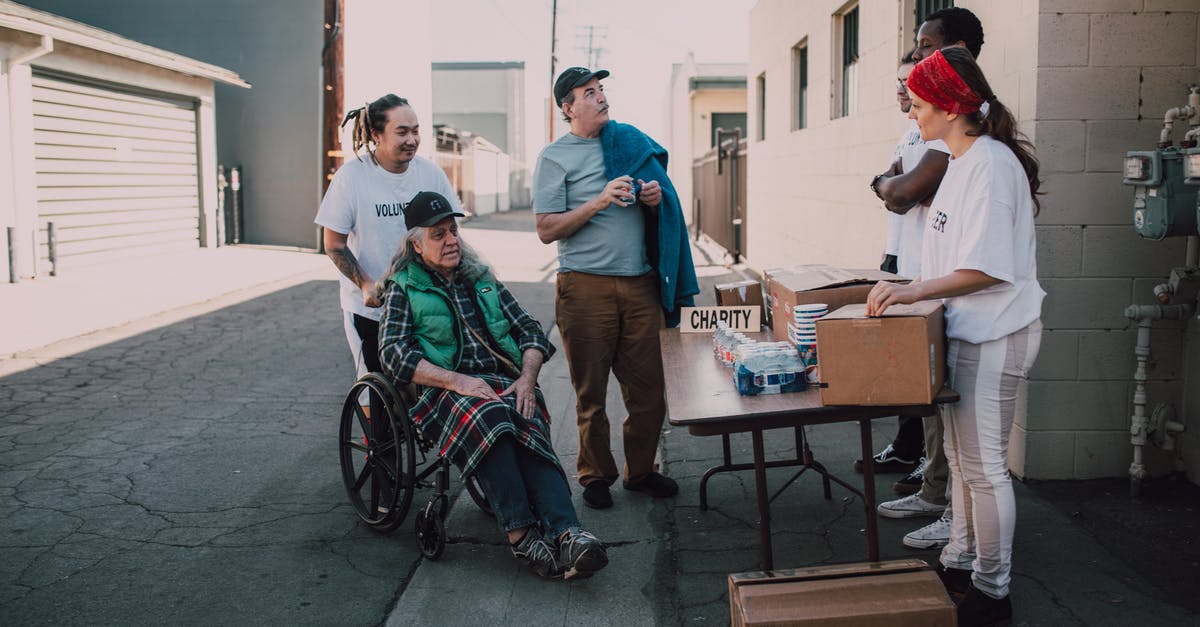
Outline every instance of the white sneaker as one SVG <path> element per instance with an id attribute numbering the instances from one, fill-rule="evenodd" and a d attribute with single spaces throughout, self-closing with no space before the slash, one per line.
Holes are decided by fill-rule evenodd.
<path id="1" fill-rule="evenodd" d="M 890 518 L 905 518 L 931 516 L 929 517 L 940 516 L 946 510 L 946 506 L 926 502 L 916 493 L 894 500 L 878 504 L 877 509 L 879 515 Z"/>
<path id="2" fill-rule="evenodd" d="M 943 547 L 948 544 L 952 518 L 948 512 L 938 520 L 926 526 L 906 534 L 902 541 L 905 546 L 917 549 L 934 549 Z"/>

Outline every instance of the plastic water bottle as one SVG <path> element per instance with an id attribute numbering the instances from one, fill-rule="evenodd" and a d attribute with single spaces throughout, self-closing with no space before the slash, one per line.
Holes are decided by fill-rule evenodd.
<path id="1" fill-rule="evenodd" d="M 738 392 L 743 395 L 756 395 L 762 392 L 762 387 L 756 384 L 756 376 L 761 369 L 761 357 L 762 349 L 755 343 L 745 343 L 739 346 L 736 361 L 734 365 L 734 380 Z"/>

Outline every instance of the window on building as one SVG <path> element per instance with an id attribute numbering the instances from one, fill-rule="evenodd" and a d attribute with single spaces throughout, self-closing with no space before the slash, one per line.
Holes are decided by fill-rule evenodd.
<path id="1" fill-rule="evenodd" d="M 765 140 L 765 116 L 766 112 L 765 89 L 766 80 L 765 73 L 758 75 L 756 80 L 757 122 L 757 132 L 756 136 L 758 141 Z"/>
<path id="2" fill-rule="evenodd" d="M 915 22 L 917 27 L 926 20 L 927 16 L 937 11 L 954 6 L 953 0 L 916 0 L 915 13 Z"/>
<path id="3" fill-rule="evenodd" d="M 835 85 L 832 94 L 834 99 L 832 117 L 841 117 L 851 115 L 857 110 L 857 95 L 859 48 L 859 6 L 853 5 L 835 15 L 835 45 L 834 56 L 837 61 L 835 75 Z"/>
<path id="4" fill-rule="evenodd" d="M 807 99 L 808 77 L 808 55 L 807 38 L 792 48 L 793 84 L 793 96 L 795 100 L 793 107 L 792 131 L 807 128 Z"/>
<path id="5" fill-rule="evenodd" d="M 717 137 L 716 133 L 718 128 L 722 129 L 727 132 L 731 132 L 735 129 L 741 129 L 740 137 L 745 138 L 747 129 L 747 114 L 743 112 L 737 113 L 727 113 L 715 112 L 711 114 L 711 130 L 710 147 L 715 147 L 717 144 Z"/>

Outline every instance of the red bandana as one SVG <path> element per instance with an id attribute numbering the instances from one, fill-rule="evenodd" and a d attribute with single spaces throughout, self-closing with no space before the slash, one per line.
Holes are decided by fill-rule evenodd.
<path id="1" fill-rule="evenodd" d="M 957 73 L 939 50 L 917 64 L 912 70 L 907 80 L 908 90 L 941 109 L 950 113 L 972 113 L 980 109 L 983 99 L 973 92 Z"/>

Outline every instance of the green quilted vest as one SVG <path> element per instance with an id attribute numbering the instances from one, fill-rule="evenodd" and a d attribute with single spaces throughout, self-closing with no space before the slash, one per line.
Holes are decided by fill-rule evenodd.
<path id="1" fill-rule="evenodd" d="M 405 291 L 413 317 L 414 334 L 428 361 L 446 370 L 455 370 L 461 358 L 462 333 L 459 316 L 453 311 L 451 296 L 433 283 L 428 273 L 415 262 L 388 278 Z M 519 369 L 522 365 L 521 351 L 510 334 L 511 324 L 505 316 L 494 277 L 489 272 L 473 285 L 476 306 L 481 311 L 490 336 Z"/>

